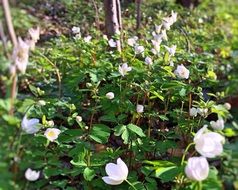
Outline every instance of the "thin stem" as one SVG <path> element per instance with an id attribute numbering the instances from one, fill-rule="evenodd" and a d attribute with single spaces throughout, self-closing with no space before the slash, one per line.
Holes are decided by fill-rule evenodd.
<path id="1" fill-rule="evenodd" d="M 190 143 L 186 148 L 183 154 L 182 160 L 181 161 L 181 165 L 183 165 L 186 155 L 190 147 L 196 143 Z"/>
<path id="2" fill-rule="evenodd" d="M 56 72 L 58 83 L 59 93 L 59 97 L 63 96 L 62 95 L 62 85 L 60 73 L 58 67 L 55 65 L 57 64 L 55 64 L 47 57 L 43 54 L 42 55 L 39 51 L 38 54 L 44 58 L 50 65 L 54 67 Z"/>
<path id="3" fill-rule="evenodd" d="M 126 179 L 125 181 L 135 190 L 137 190 L 135 186 Z"/>
<path id="4" fill-rule="evenodd" d="M 12 42 L 15 48 L 17 45 L 17 40 L 14 28 L 12 23 L 12 19 L 10 9 L 8 0 L 2 0 L 3 10 L 4 10 L 5 18 L 7 25 L 9 34 Z"/>
<path id="5" fill-rule="evenodd" d="M 17 92 L 16 93 L 17 89 L 17 75 L 15 74 L 13 74 L 12 79 L 11 93 L 10 98 L 10 106 L 9 115 L 13 115 L 14 111 L 14 102 Z"/>
<path id="6" fill-rule="evenodd" d="M 202 181 L 198 181 L 198 190 L 202 190 Z"/>

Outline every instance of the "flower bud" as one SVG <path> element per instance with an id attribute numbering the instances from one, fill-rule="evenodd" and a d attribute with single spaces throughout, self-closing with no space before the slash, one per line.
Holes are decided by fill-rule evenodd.
<path id="1" fill-rule="evenodd" d="M 111 100 L 112 99 L 114 98 L 114 93 L 113 92 L 109 92 L 106 94 L 106 98 Z"/>

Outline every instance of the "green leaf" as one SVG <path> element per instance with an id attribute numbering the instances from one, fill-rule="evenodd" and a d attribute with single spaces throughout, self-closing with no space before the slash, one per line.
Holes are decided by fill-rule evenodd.
<path id="1" fill-rule="evenodd" d="M 93 125 L 91 130 L 90 133 L 90 138 L 99 143 L 105 144 L 105 142 L 106 144 L 110 135 L 110 128 L 108 126 L 101 124 L 96 124 L 94 125 Z"/>
<path id="2" fill-rule="evenodd" d="M 87 169 L 86 167 L 83 173 L 84 179 L 88 181 L 90 181 L 94 178 L 95 174 L 95 171 L 87 167 Z"/>
<path id="3" fill-rule="evenodd" d="M 133 124 L 128 124 L 127 126 L 129 130 L 141 137 L 145 137 L 146 136 L 141 128 Z"/>

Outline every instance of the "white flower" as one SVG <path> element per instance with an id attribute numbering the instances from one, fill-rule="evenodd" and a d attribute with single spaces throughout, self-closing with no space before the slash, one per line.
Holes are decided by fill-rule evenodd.
<path id="1" fill-rule="evenodd" d="M 159 54 L 160 50 L 160 45 L 162 41 L 160 40 L 156 41 L 158 40 L 152 40 L 152 43 L 154 47 L 152 50 L 153 53 L 155 54 Z"/>
<path id="2" fill-rule="evenodd" d="M 227 102 L 227 103 L 224 104 L 224 107 L 228 110 L 232 109 L 231 108 L 231 104 Z"/>
<path id="3" fill-rule="evenodd" d="M 219 119 L 215 122 L 216 121 L 211 121 L 210 124 L 213 129 L 218 130 L 223 130 L 224 128 L 224 120 L 223 119 Z"/>
<path id="4" fill-rule="evenodd" d="M 23 39 L 19 37 L 18 39 L 18 43 L 16 47 L 15 49 L 14 47 L 13 55 L 13 59 L 16 66 L 19 71 L 24 74 L 26 70 L 28 62 L 29 55 L 29 51 L 30 47 L 28 43 L 22 40 Z"/>
<path id="5" fill-rule="evenodd" d="M 61 132 L 59 129 L 55 128 L 48 128 L 45 132 L 44 134 L 48 140 L 50 140 L 52 142 L 56 140 Z"/>
<path id="6" fill-rule="evenodd" d="M 32 134 L 37 133 L 40 129 L 38 125 L 39 123 L 39 119 L 34 118 L 32 119 L 27 119 L 27 118 L 26 114 L 23 118 L 22 123 L 21 121 L 21 126 L 23 130 L 24 131 L 28 134 Z"/>
<path id="7" fill-rule="evenodd" d="M 81 39 L 81 33 L 79 33 L 75 35 L 74 39 L 76 40 Z"/>
<path id="8" fill-rule="evenodd" d="M 189 112 L 189 115 L 192 117 L 196 117 L 198 112 L 198 110 L 196 108 L 192 107 Z"/>
<path id="9" fill-rule="evenodd" d="M 161 33 L 161 38 L 166 41 L 168 40 L 168 36 L 167 35 L 166 30 L 162 30 Z"/>
<path id="10" fill-rule="evenodd" d="M 207 178 L 209 173 L 209 165 L 206 158 L 202 157 L 191 157 L 190 159 L 189 157 L 187 164 L 185 168 L 185 171 L 186 175 L 189 179 L 197 181 L 201 181 Z"/>
<path id="11" fill-rule="evenodd" d="M 123 181 L 127 179 L 128 173 L 128 168 L 126 164 L 119 158 L 117 160 L 117 164 L 112 163 L 108 163 L 105 168 L 106 172 L 108 176 L 106 176 L 102 177 L 103 181 L 108 184 L 111 185 L 118 185 L 122 183 Z"/>
<path id="12" fill-rule="evenodd" d="M 133 37 L 128 39 L 127 42 L 129 46 L 135 46 L 138 39 L 138 37 L 136 36 Z"/>
<path id="13" fill-rule="evenodd" d="M 174 67 L 174 62 L 172 61 L 170 61 L 170 66 L 173 67 Z"/>
<path id="14" fill-rule="evenodd" d="M 31 169 L 32 168 L 28 168 L 25 172 L 25 178 L 29 181 L 35 181 L 39 179 L 40 175 L 40 171 L 36 171 Z"/>
<path id="15" fill-rule="evenodd" d="M 16 73 L 16 65 L 12 64 L 9 66 L 9 72 L 11 75 L 15 75 Z"/>
<path id="16" fill-rule="evenodd" d="M 87 43 L 89 43 L 91 41 L 92 37 L 93 36 L 88 35 L 90 36 L 84 37 L 84 41 Z"/>
<path id="17" fill-rule="evenodd" d="M 189 71 L 182 63 L 180 66 L 179 64 L 174 72 L 175 75 L 179 78 L 184 79 L 188 79 L 189 77 Z"/>
<path id="18" fill-rule="evenodd" d="M 140 54 L 144 52 L 144 50 L 145 50 L 143 46 L 135 46 L 135 52 L 136 54 Z"/>
<path id="19" fill-rule="evenodd" d="M 139 104 L 138 104 L 136 108 L 137 113 L 143 113 L 144 111 L 144 106 Z"/>
<path id="20" fill-rule="evenodd" d="M 40 28 L 39 25 L 36 29 L 32 28 L 28 30 L 29 36 L 30 34 L 31 40 L 32 40 L 36 43 L 40 38 Z"/>
<path id="21" fill-rule="evenodd" d="M 165 45 L 164 46 L 168 52 L 170 56 L 174 56 L 176 52 L 176 45 L 171 45 L 173 46 L 169 47 Z"/>
<path id="22" fill-rule="evenodd" d="M 194 137 L 195 149 L 203 156 L 209 158 L 213 158 L 219 155 L 223 152 L 223 144 L 225 141 L 224 137 L 221 135 L 215 132 L 211 132 L 207 131 L 207 125 L 203 125 L 205 126 L 199 130 Z"/>
<path id="23" fill-rule="evenodd" d="M 108 42 L 109 46 L 112 47 L 117 47 L 117 45 L 116 41 L 115 41 L 112 39 L 111 38 Z"/>
<path id="24" fill-rule="evenodd" d="M 160 34 L 161 30 L 161 29 L 163 25 L 161 24 L 162 25 L 157 25 L 155 26 L 155 30 L 157 34 Z"/>
<path id="25" fill-rule="evenodd" d="M 114 97 L 114 93 L 113 92 L 109 92 L 106 94 L 106 98 L 109 99 L 113 99 Z"/>
<path id="26" fill-rule="evenodd" d="M 76 115 L 76 121 L 78 122 L 82 122 L 82 117 L 78 115 L 77 117 Z"/>
<path id="27" fill-rule="evenodd" d="M 172 24 L 173 25 L 177 20 L 177 13 L 172 11 L 171 14 L 171 15 L 172 16 L 163 18 L 163 23 L 162 21 L 163 27 L 167 30 L 169 30 Z"/>
<path id="28" fill-rule="evenodd" d="M 71 29 L 74 35 L 75 34 L 80 34 L 80 27 L 73 26 L 73 28 Z"/>
<path id="29" fill-rule="evenodd" d="M 204 117 L 207 115 L 208 111 L 208 109 L 206 108 L 198 108 L 197 111 L 198 109 L 198 114 L 199 114 Z"/>
<path id="30" fill-rule="evenodd" d="M 39 100 L 38 103 L 38 105 L 43 106 L 47 105 L 45 104 L 47 103 L 43 100 Z"/>
<path id="31" fill-rule="evenodd" d="M 147 56 L 145 59 L 145 63 L 148 65 L 152 65 L 153 62 L 151 58 Z"/>
<path id="32" fill-rule="evenodd" d="M 203 23 L 203 19 L 201 18 L 199 18 L 198 21 L 198 23 L 202 24 Z"/>
<path id="33" fill-rule="evenodd" d="M 47 120 L 47 124 L 49 127 L 53 127 L 54 125 L 54 121 L 53 120 L 49 120 L 48 122 Z"/>
<path id="34" fill-rule="evenodd" d="M 171 15 L 171 19 L 174 24 L 177 20 L 177 13 L 172 10 Z"/>
<path id="35" fill-rule="evenodd" d="M 127 73 L 128 72 L 132 70 L 132 68 L 127 65 L 129 64 L 125 63 L 124 64 L 123 63 L 121 67 L 119 64 L 119 73 L 123 76 L 125 76 Z"/>

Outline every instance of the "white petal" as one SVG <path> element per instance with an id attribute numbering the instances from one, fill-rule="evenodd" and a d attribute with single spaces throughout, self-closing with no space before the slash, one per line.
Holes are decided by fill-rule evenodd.
<path id="1" fill-rule="evenodd" d="M 107 175 L 115 180 L 123 180 L 124 178 L 124 174 L 123 176 L 121 170 L 120 166 L 119 166 L 116 164 L 112 163 L 108 163 L 105 168 Z"/>
<path id="2" fill-rule="evenodd" d="M 128 173 L 128 168 L 126 164 L 120 159 L 122 158 L 118 158 L 117 160 L 117 164 L 120 168 L 121 170 L 120 171 L 123 176 L 124 179 L 127 179 Z"/>
<path id="3" fill-rule="evenodd" d="M 106 176 L 101 178 L 103 179 L 103 181 L 108 184 L 111 185 L 118 185 L 122 183 L 124 181 L 122 180 L 116 180 L 110 177 Z"/>

